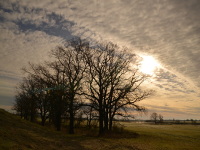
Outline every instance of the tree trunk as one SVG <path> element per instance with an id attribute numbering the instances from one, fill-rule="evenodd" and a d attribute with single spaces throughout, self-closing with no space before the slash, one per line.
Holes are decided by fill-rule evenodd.
<path id="1" fill-rule="evenodd" d="M 109 113 L 109 129 L 111 132 L 113 124 L 113 119 L 115 115 L 115 111 L 116 112 L 115 110 L 112 114 L 111 110 Z"/>
<path id="2" fill-rule="evenodd" d="M 69 134 L 74 134 L 74 117 L 73 110 L 70 110 L 70 119 L 69 130 Z"/>
<path id="3" fill-rule="evenodd" d="M 112 117 L 111 119 L 112 115 L 111 113 L 112 109 L 110 105 L 109 108 L 109 113 L 108 111 L 109 115 L 108 113 L 109 117 L 109 131 L 113 130 L 112 129 Z"/>
<path id="4" fill-rule="evenodd" d="M 33 122 L 35 121 L 35 114 L 34 110 L 31 110 L 30 121 Z"/>
<path id="5" fill-rule="evenodd" d="M 70 119 L 69 128 L 69 134 L 74 134 L 74 116 L 73 103 L 73 98 L 71 98 L 69 108 Z"/>
<path id="6" fill-rule="evenodd" d="M 41 116 L 42 120 L 41 124 L 42 124 L 43 127 L 45 125 L 46 117 L 45 116 Z"/>
<path id="7" fill-rule="evenodd" d="M 61 111 L 62 107 L 61 98 L 58 97 L 57 102 L 58 100 L 58 104 L 55 105 L 58 105 L 54 108 L 56 108 L 55 113 L 56 113 L 55 116 L 55 123 L 57 131 L 60 131 L 61 129 L 61 121 L 62 109 Z"/>
<path id="8" fill-rule="evenodd" d="M 20 115 L 22 119 L 23 117 L 23 112 L 21 110 Z"/>
<path id="9" fill-rule="evenodd" d="M 112 129 L 113 119 L 112 115 L 109 120 L 109 129 L 111 132 Z"/>
<path id="10" fill-rule="evenodd" d="M 57 131 L 60 131 L 61 129 L 61 114 L 60 110 L 57 110 L 56 119 L 55 117 L 56 123 L 56 127 Z"/>
<path id="11" fill-rule="evenodd" d="M 108 109 L 106 107 L 104 117 L 104 130 L 107 131 L 108 131 Z"/>
<path id="12" fill-rule="evenodd" d="M 92 115 L 92 108 L 91 106 L 89 114 L 88 124 L 89 130 L 91 127 Z"/>
<path id="13" fill-rule="evenodd" d="M 104 110 L 102 108 L 102 103 L 100 103 L 99 106 L 99 136 L 103 134 L 104 132 L 104 125 L 103 127 L 104 116 L 103 112 Z"/>
<path id="14" fill-rule="evenodd" d="M 99 135 L 102 135 L 104 133 L 103 124 L 103 118 L 104 120 L 102 112 L 99 112 Z"/>

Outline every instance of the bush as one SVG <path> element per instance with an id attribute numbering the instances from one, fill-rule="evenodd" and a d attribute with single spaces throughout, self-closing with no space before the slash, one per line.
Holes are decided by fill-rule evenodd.
<path id="1" fill-rule="evenodd" d="M 118 133 L 122 133 L 124 130 L 124 128 L 125 126 L 119 123 L 114 123 L 112 130 L 112 132 Z"/>

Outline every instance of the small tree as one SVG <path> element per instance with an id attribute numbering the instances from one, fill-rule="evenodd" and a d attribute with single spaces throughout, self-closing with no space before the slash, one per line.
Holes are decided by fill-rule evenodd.
<path id="1" fill-rule="evenodd" d="M 163 123 L 164 120 L 162 115 L 160 113 L 158 117 L 160 123 Z"/>
<path id="2" fill-rule="evenodd" d="M 154 112 L 154 113 L 151 114 L 150 119 L 156 124 L 158 122 L 159 116 L 158 114 Z"/>
<path id="3" fill-rule="evenodd" d="M 86 116 L 87 122 L 87 127 L 90 129 L 92 126 L 92 120 L 97 119 L 97 112 L 92 108 L 94 107 L 86 106 L 84 107 L 82 107 L 84 115 Z"/>
<path id="4" fill-rule="evenodd" d="M 150 118 L 155 124 L 159 122 L 160 123 L 164 122 L 163 121 L 163 116 L 160 114 L 158 114 L 154 112 L 154 113 L 151 114 Z"/>
<path id="5" fill-rule="evenodd" d="M 35 82 L 31 76 L 28 76 L 27 78 L 26 76 L 17 88 L 17 93 L 15 101 L 14 109 L 19 113 L 20 113 L 21 117 L 24 117 L 24 119 L 29 120 L 32 122 L 34 122 L 37 114 L 37 106 L 36 95 L 32 92 L 35 88 Z"/>
<path id="6" fill-rule="evenodd" d="M 25 119 L 28 120 L 29 108 L 27 108 L 26 103 L 26 97 L 23 92 L 18 92 L 16 96 L 15 97 L 15 101 L 13 109 L 16 111 L 19 116 L 20 114 L 20 117 Z"/>

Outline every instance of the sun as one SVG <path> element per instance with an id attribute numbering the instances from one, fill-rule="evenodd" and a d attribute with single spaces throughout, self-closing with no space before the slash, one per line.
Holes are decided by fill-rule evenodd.
<path id="1" fill-rule="evenodd" d="M 160 67 L 160 64 L 156 61 L 154 57 L 145 55 L 140 56 L 142 57 L 142 61 L 140 62 L 140 66 L 139 70 L 143 73 L 149 75 L 154 75 L 155 70 Z"/>

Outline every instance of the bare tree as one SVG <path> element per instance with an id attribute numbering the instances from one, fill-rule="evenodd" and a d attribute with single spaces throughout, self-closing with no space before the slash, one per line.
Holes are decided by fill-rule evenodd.
<path id="1" fill-rule="evenodd" d="M 47 100 L 45 99 L 42 100 L 41 93 L 45 91 L 48 91 L 47 89 L 49 89 L 49 91 L 48 95 L 45 95 L 48 93 L 43 93 L 46 99 L 48 96 L 48 103 L 50 103 L 49 114 L 49 118 L 50 116 L 52 120 L 56 127 L 58 131 L 61 130 L 61 117 L 65 110 L 66 102 L 65 104 L 64 97 L 65 93 L 64 88 L 58 88 L 65 84 L 65 77 L 62 71 L 60 70 L 62 69 L 60 64 L 59 63 L 55 61 L 56 62 L 47 62 L 47 63 L 43 65 L 39 65 L 29 64 L 29 68 L 28 69 L 24 68 L 23 69 L 25 73 L 26 73 L 33 78 L 38 86 L 36 89 L 33 89 L 34 93 L 38 95 L 36 96 L 39 96 L 40 104 L 40 114 L 44 117 L 44 114 L 42 115 L 42 109 L 45 107 L 43 102 Z M 41 106 L 42 103 L 43 106 Z"/>
<path id="2" fill-rule="evenodd" d="M 124 49 L 122 50 L 116 45 L 112 43 L 108 43 L 104 44 L 100 44 L 93 48 L 89 48 L 85 53 L 85 60 L 88 66 L 87 71 L 87 77 L 86 81 L 87 85 L 87 90 L 85 93 L 86 98 L 90 100 L 91 105 L 94 109 L 98 111 L 99 115 L 99 134 L 105 133 L 104 131 L 108 130 L 108 124 L 111 131 L 112 127 L 112 122 L 115 115 L 122 114 L 123 110 L 126 114 L 127 108 L 131 108 L 138 110 L 144 110 L 144 108 L 137 105 L 137 101 L 138 102 L 150 95 L 150 92 L 141 91 L 140 86 L 143 82 L 145 80 L 145 76 L 137 74 L 137 69 L 132 69 L 132 63 L 134 63 L 133 59 L 135 55 L 128 54 Z"/>
<path id="3" fill-rule="evenodd" d="M 159 116 L 158 114 L 154 112 L 154 113 L 151 114 L 150 119 L 156 124 L 158 122 Z"/>
<path id="4" fill-rule="evenodd" d="M 37 99 L 37 105 L 39 114 L 41 118 L 41 124 L 44 126 L 47 119 L 48 117 L 49 119 L 49 115 L 51 106 L 50 103 L 51 105 L 50 100 L 50 95 L 48 91 L 45 91 L 45 87 L 43 87 L 42 85 L 38 87 L 41 89 L 44 89 L 41 91 L 34 91 L 36 95 Z"/>
<path id="5" fill-rule="evenodd" d="M 67 93 L 66 97 L 68 102 L 69 102 L 69 113 L 70 117 L 69 132 L 70 134 L 74 134 L 74 117 L 75 113 L 79 108 L 81 102 L 80 99 L 79 92 L 82 87 L 82 80 L 83 80 L 86 67 L 86 65 L 83 60 L 83 53 L 88 46 L 88 43 L 80 39 L 73 39 L 65 44 L 65 47 L 56 47 L 58 48 L 54 50 L 53 49 L 52 54 L 56 59 L 61 66 L 62 70 L 61 70 L 64 75 L 65 75 L 66 81 L 66 89 Z"/>
<path id="6" fill-rule="evenodd" d="M 47 62 L 43 65 L 36 65 L 30 64 L 29 69 L 24 69 L 33 82 L 31 89 L 35 92 L 32 92 L 31 96 L 37 99 L 38 109 L 42 119 L 42 125 L 48 116 L 54 123 L 58 131 L 61 129 L 61 118 L 63 114 L 67 112 L 69 115 L 69 133 L 74 134 L 74 125 L 75 115 L 82 105 L 89 107 L 89 124 L 90 124 L 93 112 L 98 112 L 99 128 L 99 135 L 103 134 L 106 130 L 111 130 L 114 118 L 116 115 L 127 116 L 127 111 L 131 110 L 144 111 L 144 107 L 138 105 L 138 102 L 148 97 L 152 93 L 148 91 L 141 90 L 141 86 L 147 77 L 139 73 L 138 74 L 138 69 L 133 67 L 135 60 L 135 55 L 127 52 L 125 48 L 121 48 L 113 43 L 97 44 L 94 46 L 90 46 L 88 42 L 80 39 L 73 39 L 65 44 L 63 47 L 58 47 L 50 53 L 53 58 L 53 61 Z M 25 98 L 19 95 L 17 100 Z"/>
<path id="7" fill-rule="evenodd" d="M 22 82 L 20 84 L 17 89 L 16 101 L 15 102 L 14 109 L 18 112 L 20 113 L 21 117 L 24 117 L 24 119 L 29 120 L 29 118 L 31 122 L 34 122 L 36 117 L 37 112 L 37 108 L 36 95 L 31 91 L 33 91 L 35 87 L 35 83 L 33 79 L 29 76 L 25 78 L 24 78 Z"/>
<path id="8" fill-rule="evenodd" d="M 47 101 L 46 100 L 48 96 L 50 106 L 49 115 L 55 124 L 57 130 L 60 130 L 61 124 L 61 117 L 65 110 L 69 113 L 70 118 L 69 133 L 72 134 L 74 133 L 74 117 L 75 113 L 80 107 L 80 97 L 77 92 L 81 89 L 81 83 L 84 76 L 84 70 L 86 69 L 86 65 L 83 62 L 83 51 L 88 47 L 88 43 L 81 40 L 77 38 L 70 41 L 66 43 L 64 47 L 58 47 L 50 53 L 54 60 L 51 62 L 47 62 L 43 65 L 36 65 L 30 64 L 29 69 L 23 69 L 30 77 L 31 75 L 40 87 L 37 87 L 44 90 L 36 91 L 39 99 L 41 117 L 45 120 L 45 115 L 48 113 L 44 109 Z M 46 91 L 43 89 L 50 89 L 49 93 L 45 94 L 42 94 L 42 91 Z"/>
<path id="9" fill-rule="evenodd" d="M 92 127 L 92 120 L 97 119 L 97 112 L 93 109 L 94 108 L 89 106 L 86 106 L 82 107 L 83 112 L 86 117 L 87 121 L 87 127 L 90 128 Z"/>
<path id="10" fill-rule="evenodd" d="M 154 112 L 154 113 L 151 114 L 150 118 L 155 124 L 158 123 L 162 123 L 163 121 L 163 116 L 160 114 Z"/>
<path id="11" fill-rule="evenodd" d="M 160 123 L 163 123 L 163 119 L 164 120 L 162 115 L 160 114 L 159 113 L 158 118 Z"/>
<path id="12" fill-rule="evenodd" d="M 29 109 L 26 104 L 27 103 L 26 100 L 27 102 L 26 95 L 25 96 L 24 92 L 20 92 L 18 91 L 17 95 L 15 97 L 15 101 L 13 109 L 22 117 L 20 118 L 23 118 L 27 120 L 28 120 L 29 110 Z"/>

